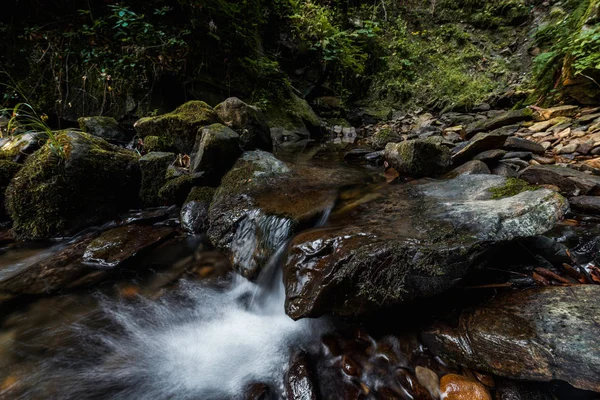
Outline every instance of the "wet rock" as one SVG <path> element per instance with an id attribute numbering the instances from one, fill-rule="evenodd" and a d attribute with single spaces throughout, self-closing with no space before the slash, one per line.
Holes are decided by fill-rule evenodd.
<path id="1" fill-rule="evenodd" d="M 473 160 L 467 162 L 451 171 L 443 176 L 446 178 L 454 178 L 460 175 L 467 174 L 491 174 L 490 170 L 487 165 L 483 162 L 478 160 Z"/>
<path id="2" fill-rule="evenodd" d="M 304 353 L 298 353 L 292 358 L 289 369 L 286 375 L 286 394 L 288 400 L 315 400 L 318 398 L 317 391 L 312 378 L 310 368 L 307 357 Z"/>
<path id="3" fill-rule="evenodd" d="M 472 158 L 475 160 L 479 160 L 485 162 L 497 161 L 504 157 L 504 156 L 507 152 L 505 150 L 499 149 L 492 149 L 494 150 L 490 150 L 484 151 L 478 154 L 474 157 Z"/>
<path id="4" fill-rule="evenodd" d="M 442 377 L 440 381 L 440 389 L 442 398 L 446 400 L 493 400 L 489 392 L 485 386 L 478 382 L 470 379 L 461 375 L 449 374 Z"/>
<path id="5" fill-rule="evenodd" d="M 363 149 L 357 148 L 358 149 L 353 149 L 348 152 L 344 155 L 344 160 L 347 162 L 357 162 L 366 161 L 365 156 L 372 153 L 372 151 L 367 149 Z"/>
<path id="6" fill-rule="evenodd" d="M 452 160 L 455 164 L 459 164 L 472 158 L 482 152 L 495 149 L 501 148 L 507 140 L 507 136 L 502 134 L 490 133 L 483 133 L 477 135 L 470 140 L 467 145 L 452 155 Z"/>
<path id="7" fill-rule="evenodd" d="M 271 154 L 263 151 L 253 151 L 244 153 L 229 172 L 224 176 L 221 184 L 217 190 L 209 211 L 210 226 L 208 235 L 213 245 L 229 256 L 237 270 L 247 277 L 254 277 L 274 252 L 296 229 L 313 225 L 329 211 L 337 199 L 337 193 L 340 186 L 358 182 L 363 178 L 354 169 L 313 167 L 283 163 Z"/>
<path id="8" fill-rule="evenodd" d="M 97 238 L 91 241 L 85 250 L 82 261 L 88 265 L 100 268 L 114 268 L 132 259 L 141 253 L 146 251 L 172 236 L 175 232 L 173 228 L 165 227 L 157 227 L 146 225 L 128 225 L 112 229 L 103 233 Z"/>
<path id="9" fill-rule="evenodd" d="M 202 127 L 221 122 L 219 117 L 210 106 L 201 101 L 190 101 L 177 108 L 173 112 L 155 117 L 148 117 L 138 120 L 134 125 L 135 130 L 140 137 L 155 136 L 162 138 L 176 149 L 179 153 L 188 154 L 192 152 L 198 130 Z"/>
<path id="10" fill-rule="evenodd" d="M 541 145 L 535 142 L 530 141 L 526 139 L 515 137 L 509 137 L 504 144 L 504 149 L 511 151 L 519 151 L 531 152 L 537 154 L 545 154 L 545 149 Z"/>
<path id="11" fill-rule="evenodd" d="M 596 214 L 600 214 L 600 197 L 596 196 L 580 196 L 574 197 L 569 198 L 569 203 L 573 209 L 587 213 Z"/>
<path id="12" fill-rule="evenodd" d="M 201 129 L 197 138 L 191 158 L 190 169 L 191 172 L 204 172 L 204 176 L 209 184 L 218 185 L 222 177 L 233 165 L 241 153 L 240 142 L 240 136 L 233 130 L 221 124 L 214 124 Z"/>
<path id="13" fill-rule="evenodd" d="M 46 139 L 42 134 L 36 133 L 26 133 L 23 134 L 0 139 L 0 159 L 21 163 L 25 161 L 27 157 L 39 149 L 45 143 Z"/>
<path id="14" fill-rule="evenodd" d="M 569 168 L 551 165 L 534 165 L 526 169 L 519 174 L 520 178 L 532 184 L 540 185 L 545 184 L 554 185 L 560 188 L 561 192 L 571 196 L 584 195 L 600 195 L 600 177 L 588 174 Z"/>
<path id="15" fill-rule="evenodd" d="M 438 398 L 440 393 L 440 381 L 438 375 L 433 371 L 427 368 L 417 366 L 415 369 L 415 374 L 418 381 L 429 393 L 433 398 Z"/>
<path id="16" fill-rule="evenodd" d="M 6 196 L 7 209 L 14 222 L 13 231 L 20 238 L 35 239 L 72 234 L 83 228 L 115 216 L 120 212 L 130 208 L 137 203 L 141 181 L 138 157 L 134 152 L 111 145 L 102 139 L 84 133 L 65 131 L 57 135 L 57 140 L 69 147 L 64 160 L 56 155 L 48 143 L 29 157 L 23 168 L 15 175 L 7 189 Z"/>
<path id="17" fill-rule="evenodd" d="M 387 161 L 399 174 L 414 177 L 423 177 L 439 175 L 445 173 L 448 169 L 450 165 L 450 151 L 445 146 L 432 143 L 426 140 L 411 140 L 399 143 L 388 143 L 385 149 L 384 157 Z"/>
<path id="18" fill-rule="evenodd" d="M 496 400 L 546 400 L 547 398 L 545 394 L 537 387 L 535 383 L 520 382 L 509 380 L 501 380 L 496 391 Z"/>
<path id="19" fill-rule="evenodd" d="M 576 285 L 567 287 L 550 286 L 538 289 L 506 293 L 471 311 L 462 312 L 456 329 L 443 326 L 433 328 L 423 336 L 431 349 L 446 361 L 497 375 L 520 380 L 539 381 L 563 380 L 580 389 L 600 391 L 600 351 L 597 345 L 597 322 L 600 318 L 600 308 L 597 299 L 600 294 L 600 285 Z"/>
<path id="20" fill-rule="evenodd" d="M 365 156 L 366 161 L 370 164 L 377 165 L 383 165 L 384 151 L 382 150 L 383 151 L 372 152 L 366 155 Z"/>
<path id="21" fill-rule="evenodd" d="M 511 125 L 526 121 L 529 121 L 533 119 L 533 110 L 526 108 L 524 109 L 510 111 L 494 118 L 473 123 L 466 128 L 466 139 L 469 139 L 479 132 L 483 132 L 490 131 Z"/>
<path id="22" fill-rule="evenodd" d="M 269 386 L 265 384 L 261 383 L 254 383 L 249 385 L 245 392 L 244 396 L 244 400 L 274 400 L 277 398 Z"/>
<path id="23" fill-rule="evenodd" d="M 354 208 L 344 218 L 333 212 L 340 220 L 333 218 L 329 227 L 302 232 L 293 239 L 284 270 L 284 280 L 286 291 L 286 312 L 293 318 L 313 317 L 329 313 L 341 315 L 356 315 L 372 310 L 439 293 L 451 287 L 465 272 L 490 242 L 499 241 L 539 234 L 553 227 L 567 209 L 566 199 L 546 189 L 525 192 L 497 200 L 491 200 L 495 193 L 508 183 L 505 178 L 488 175 L 463 175 L 452 180 L 415 185 L 389 186 Z"/>
<path id="24" fill-rule="evenodd" d="M 18 295 L 39 295 L 55 293 L 61 290 L 74 288 L 98 282 L 105 276 L 105 272 L 86 266 L 81 261 L 88 244 L 98 235 L 94 234 L 89 234 L 70 243 L 63 244 L 49 250 L 43 251 L 36 257 L 28 259 L 24 262 L 16 263 L 11 267 L 0 270 L 0 292 Z"/>
<path id="25" fill-rule="evenodd" d="M 97 136 L 110 142 L 123 143 L 128 143 L 131 139 L 132 135 L 126 133 L 115 119 L 111 117 L 99 116 L 95 116 L 91 117 L 82 117 L 78 119 L 78 122 L 81 130 L 92 135 Z"/>
<path id="26" fill-rule="evenodd" d="M 403 140 L 401 135 L 393 130 L 391 127 L 385 126 L 375 132 L 369 140 L 373 148 L 377 150 L 384 150 L 388 143 L 395 143 L 400 142 Z"/>
<path id="27" fill-rule="evenodd" d="M 160 203 L 164 205 L 182 205 L 185 201 L 193 187 L 198 186 L 207 186 L 210 182 L 205 177 L 203 172 L 199 172 L 197 173 L 186 173 L 169 180 L 161 188 L 158 193 Z"/>
<path id="28" fill-rule="evenodd" d="M 181 227 L 185 230 L 191 233 L 197 233 L 206 231 L 209 227 L 208 218 L 208 211 L 216 189 L 208 187 L 194 187 L 183 205 L 181 209 L 180 218 Z"/>
<path id="29" fill-rule="evenodd" d="M 159 189 L 166 183 L 166 172 L 168 167 L 174 162 L 176 157 L 174 153 L 158 152 L 152 152 L 145 155 L 139 159 L 140 170 L 142 174 L 142 178 L 139 196 L 142 203 L 145 207 L 150 207 L 162 205 L 158 196 Z"/>
<path id="30" fill-rule="evenodd" d="M 247 104 L 237 98 L 232 97 L 217 105 L 214 110 L 227 126 L 237 132 L 240 137 L 240 143 L 243 150 L 253 150 L 258 149 L 273 152 L 273 145 L 269 126 L 266 118 L 262 112 L 255 107 Z"/>
<path id="31" fill-rule="evenodd" d="M 5 160 L 0 160 L 0 220 L 6 219 L 7 217 L 5 206 L 5 192 L 11 180 L 22 167 L 22 165 L 11 161 Z"/>

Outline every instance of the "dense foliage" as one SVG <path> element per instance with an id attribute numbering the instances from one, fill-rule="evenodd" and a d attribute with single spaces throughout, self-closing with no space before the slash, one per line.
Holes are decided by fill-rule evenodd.
<path id="1" fill-rule="evenodd" d="M 359 102 L 375 106 L 410 107 L 425 106 L 439 109 L 468 108 L 483 100 L 491 92 L 505 89 L 522 75 L 523 63 L 511 62 L 505 53 L 512 53 L 524 28 L 519 26 L 530 20 L 536 0 L 431 0 L 427 1 L 303 0 L 177 0 L 79 2 L 74 0 L 10 0 L 12 13 L 0 15 L 0 31 L 6 39 L 1 45 L 0 63 L 32 105 L 52 116 L 72 120 L 81 115 L 102 114 L 124 117 L 168 110 L 193 97 L 213 104 L 233 94 L 264 109 L 292 88 L 312 102 L 322 96 L 338 96 L 344 105 Z M 598 65 L 598 29 L 581 29 L 581 21 L 589 17 L 594 0 L 586 0 L 571 14 L 568 8 L 537 35 L 540 43 L 551 43 L 538 58 L 536 76 L 537 81 L 548 80 L 549 71 L 559 58 L 567 59 L 573 75 L 583 74 Z M 25 100 L 9 89 L 4 94 L 4 104 Z M 574 40 L 553 42 L 552 38 L 574 36 Z"/>

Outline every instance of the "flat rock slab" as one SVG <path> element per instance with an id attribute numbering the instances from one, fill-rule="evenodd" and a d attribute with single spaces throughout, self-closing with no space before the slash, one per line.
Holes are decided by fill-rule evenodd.
<path id="1" fill-rule="evenodd" d="M 461 315 L 457 327 L 436 326 L 423 336 L 430 348 L 445 361 L 513 379 L 539 381 L 563 380 L 578 388 L 600 392 L 600 348 L 598 341 L 600 334 L 600 285 L 577 285 L 568 287 L 549 287 L 508 293 Z"/>
<path id="2" fill-rule="evenodd" d="M 127 225 L 106 231 L 88 245 L 83 256 L 83 261 L 88 265 L 105 268 L 114 268 L 131 259 L 140 253 L 156 245 L 172 236 L 176 231 L 170 227 L 159 227 L 143 225 Z"/>
<path id="3" fill-rule="evenodd" d="M 569 202 L 572 208 L 580 211 L 595 214 L 600 214 L 600 196 L 580 196 L 576 197 L 569 198 Z"/>
<path id="4" fill-rule="evenodd" d="M 600 194 L 600 177 L 572 169 L 558 166 L 548 165 L 533 165 L 524 170 L 520 173 L 519 177 L 529 183 L 538 185 L 545 184 L 555 185 L 560 188 L 561 192 L 565 194 L 574 196 L 581 195 L 596 195 Z"/>
<path id="5" fill-rule="evenodd" d="M 514 152 L 520 152 L 522 151 L 527 152 L 531 152 L 537 154 L 544 154 L 545 150 L 543 146 L 535 142 L 526 139 L 515 137 L 509 137 L 504 144 L 504 149 Z"/>
<path id="6" fill-rule="evenodd" d="M 452 180 L 408 185 L 389 185 L 346 208 L 352 210 L 346 215 L 340 217 L 341 211 L 334 211 L 330 226 L 301 233 L 293 239 L 284 271 L 284 280 L 286 291 L 286 312 L 293 318 L 314 317 L 328 313 L 343 315 L 355 315 L 379 308 L 442 292 L 455 284 L 485 248 L 493 242 L 541 234 L 550 229 L 562 218 L 568 206 L 566 200 L 554 192 L 544 189 L 523 192 L 511 197 L 493 200 L 493 188 L 503 188 L 507 178 L 489 175 L 463 175 Z"/>
<path id="7" fill-rule="evenodd" d="M 494 133 L 489 133 L 485 134 L 478 134 L 464 147 L 452 155 L 452 160 L 456 165 L 464 162 L 483 152 L 490 151 L 501 148 L 507 140 L 507 136 L 502 134 Z M 491 157 L 496 157 L 498 152 Z"/>

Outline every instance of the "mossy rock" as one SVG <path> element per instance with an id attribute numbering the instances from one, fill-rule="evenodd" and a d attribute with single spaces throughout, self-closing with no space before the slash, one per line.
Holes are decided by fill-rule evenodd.
<path id="1" fill-rule="evenodd" d="M 71 235 L 88 226 L 104 221 L 137 204 L 141 176 L 136 153 L 112 145 L 104 140 L 85 133 L 70 131 L 56 133 L 56 142 L 62 146 L 65 154 L 64 158 L 59 157 L 47 143 L 27 159 L 24 166 L 13 178 L 6 191 L 6 201 L 8 213 L 13 220 L 13 232 L 19 239 L 39 239 Z"/>
<path id="2" fill-rule="evenodd" d="M 82 117 L 78 119 L 78 122 L 81 130 L 85 132 L 104 139 L 111 142 L 125 143 L 130 141 L 132 135 L 128 135 L 121 127 L 117 120 L 111 117 L 101 116 L 94 116 L 90 117 Z"/>
<path id="3" fill-rule="evenodd" d="M 16 174 L 24 165 L 10 161 L 4 160 L 0 160 L 0 220 L 6 219 L 7 215 L 5 208 L 5 192 L 10 182 Z"/>
<path id="4" fill-rule="evenodd" d="M 166 175 L 168 167 L 172 164 L 176 157 L 174 153 L 160 152 L 152 152 L 141 157 L 139 161 L 142 177 L 140 192 L 139 196 L 143 205 L 147 207 L 160 206 L 161 202 L 158 195 L 159 191 L 167 181 Z"/>
<path id="5" fill-rule="evenodd" d="M 144 150 L 149 153 L 152 152 L 173 152 L 177 150 L 173 146 L 173 140 L 171 137 L 159 136 L 148 136 L 144 138 Z"/>
<path id="6" fill-rule="evenodd" d="M 190 154 L 193 148 L 198 130 L 202 127 L 215 123 L 222 122 L 211 106 L 201 101 L 191 101 L 182 105 L 172 112 L 160 116 L 143 118 L 137 121 L 134 126 L 138 135 L 143 138 L 150 136 L 156 136 L 172 140 L 173 145 L 179 153 Z"/>
<path id="7" fill-rule="evenodd" d="M 0 160 L 5 160 L 23 163 L 27 157 L 36 151 L 45 143 L 46 139 L 42 134 L 36 133 L 26 133 L 0 139 Z"/>
<path id="8" fill-rule="evenodd" d="M 215 107 L 215 111 L 228 127 L 239 133 L 242 150 L 253 150 L 258 149 L 273 152 L 273 145 L 269 127 L 267 120 L 263 113 L 258 109 L 245 103 L 240 99 L 233 97 L 226 100 Z"/>
<path id="9" fill-rule="evenodd" d="M 173 179 L 167 181 L 167 183 L 159 190 L 158 195 L 160 203 L 164 205 L 172 205 L 174 204 L 180 206 L 185 202 L 193 187 L 198 186 L 203 186 L 207 184 L 204 173 L 200 172 L 200 173 L 185 174 Z"/>
<path id="10" fill-rule="evenodd" d="M 300 138 L 311 136 L 311 132 L 315 133 L 321 129 L 323 123 L 314 111 L 306 101 L 295 94 L 290 92 L 285 99 L 281 99 L 270 107 L 266 113 L 267 121 L 271 130 L 271 135 L 276 142 L 280 142 L 291 139 L 294 140 Z"/>
<path id="11" fill-rule="evenodd" d="M 417 178 L 424 177 L 430 177 L 443 174 L 448 170 L 451 164 L 451 159 L 450 150 L 444 145 L 433 143 L 431 141 L 418 139 L 406 141 L 399 143 L 388 143 L 385 148 L 384 157 L 388 162 L 399 174 Z"/>
<path id="12" fill-rule="evenodd" d="M 373 135 L 370 139 L 371 144 L 375 150 L 380 150 L 384 149 L 387 144 L 391 142 L 399 142 L 403 140 L 401 136 L 395 132 L 393 130 L 391 127 L 385 126 L 380 129 L 376 132 Z"/>
<path id="13" fill-rule="evenodd" d="M 205 177 L 213 185 L 218 185 L 221 179 L 231 168 L 242 152 L 240 145 L 240 136 L 233 130 L 221 124 L 212 124 L 212 125 L 202 128 L 200 134 L 198 135 L 191 159 L 190 172 L 204 172 Z"/>

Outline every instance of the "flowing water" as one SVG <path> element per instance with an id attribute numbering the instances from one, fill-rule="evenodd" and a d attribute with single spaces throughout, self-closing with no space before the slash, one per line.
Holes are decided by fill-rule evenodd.
<path id="1" fill-rule="evenodd" d="M 251 282 L 237 274 L 217 284 L 188 281 L 180 282 L 177 289 L 154 300 L 139 296 L 133 301 L 116 300 L 97 294 L 98 304 L 91 312 L 69 325 L 51 328 L 46 332 L 58 345 L 52 349 L 51 357 L 43 356 L 27 376 L 21 378 L 20 385 L 25 388 L 19 398 L 49 398 L 72 399 L 95 398 L 136 399 L 239 399 L 253 382 L 265 384 L 284 394 L 284 377 L 291 356 L 299 350 L 312 351 L 330 325 L 324 319 L 293 321 L 284 312 L 285 297 L 280 268 L 285 256 L 290 227 L 286 221 L 257 216 L 235 237 L 236 254 L 245 256 L 261 245 L 275 250 L 256 281 Z M 22 356 L 28 358 L 26 346 Z"/>

